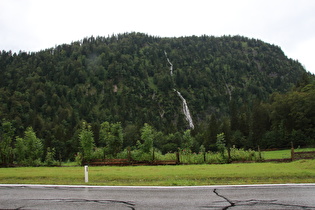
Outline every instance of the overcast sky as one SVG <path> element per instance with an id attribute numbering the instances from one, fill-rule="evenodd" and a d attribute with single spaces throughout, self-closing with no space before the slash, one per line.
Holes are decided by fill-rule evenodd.
<path id="1" fill-rule="evenodd" d="M 199 36 L 204 34 L 217 36 L 228 35 L 240 35 L 260 39 L 266 42 L 280 46 L 288 57 L 300 61 L 307 71 L 315 73 L 315 0 L 310 0 L 0 0 L 0 50 L 11 50 L 16 52 L 20 50 L 29 52 L 53 47 L 60 44 L 81 40 L 85 37 L 94 36 L 106 36 L 119 33 L 130 32 L 141 32 L 162 37 L 174 37 L 195 35 Z"/>

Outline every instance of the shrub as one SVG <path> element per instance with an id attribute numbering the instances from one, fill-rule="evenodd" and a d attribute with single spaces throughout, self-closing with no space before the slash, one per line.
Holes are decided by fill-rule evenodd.
<path id="1" fill-rule="evenodd" d="M 21 138 L 17 137 L 16 140 L 15 149 L 15 153 L 16 159 L 18 164 L 28 166 L 37 166 L 41 165 L 41 160 L 43 153 L 43 145 L 40 139 L 37 138 L 35 133 L 31 127 L 28 127 L 24 133 L 24 138 Z"/>
<path id="2" fill-rule="evenodd" d="M 60 162 L 55 160 L 54 158 L 55 154 L 55 148 L 52 148 L 52 150 L 49 146 L 47 149 L 47 151 L 44 164 L 47 166 L 53 166 L 60 165 Z"/>
<path id="3" fill-rule="evenodd" d="M 222 155 L 222 152 L 210 152 L 202 153 L 204 152 L 196 153 L 192 153 L 191 151 L 187 150 L 181 150 L 180 153 L 180 162 L 186 164 L 201 164 L 208 163 L 206 164 L 223 163 L 227 163 L 227 159 L 228 155 L 227 149 L 225 149 Z M 231 157 L 231 161 L 255 161 L 259 160 L 259 154 L 252 150 L 248 150 L 233 148 L 231 148 L 230 153 Z M 206 160 L 205 162 L 204 157 L 204 155 Z"/>

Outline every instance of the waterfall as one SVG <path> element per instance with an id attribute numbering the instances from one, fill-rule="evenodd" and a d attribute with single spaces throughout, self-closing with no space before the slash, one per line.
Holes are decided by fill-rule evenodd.
<path id="1" fill-rule="evenodd" d="M 185 116 L 187 121 L 188 121 L 189 125 L 190 128 L 193 129 L 194 129 L 194 125 L 192 120 L 188 106 L 185 99 L 181 94 L 180 92 L 175 89 L 174 90 L 178 95 L 181 99 L 183 104 L 183 112 Z"/>
<path id="2" fill-rule="evenodd" d="M 180 98 L 182 100 L 182 104 L 183 108 L 182 109 L 186 119 L 188 121 L 190 129 L 194 129 L 194 126 L 192 118 L 190 114 L 190 113 L 186 100 L 181 94 L 181 93 L 174 88 L 174 90 Z M 167 53 L 165 50 L 164 53 L 168 62 L 170 66 L 170 75 L 173 76 L 173 65 L 170 61 L 167 55 Z"/>
<path id="3" fill-rule="evenodd" d="M 170 66 L 170 75 L 173 76 L 173 65 L 170 61 L 167 55 L 167 53 L 165 50 L 164 53 L 168 62 Z"/>

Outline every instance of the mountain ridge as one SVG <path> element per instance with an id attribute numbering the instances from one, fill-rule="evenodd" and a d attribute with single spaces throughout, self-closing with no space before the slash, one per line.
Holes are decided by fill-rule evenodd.
<path id="1" fill-rule="evenodd" d="M 285 93 L 294 87 L 306 72 L 302 65 L 298 62 L 288 58 L 283 52 L 280 47 L 266 43 L 260 40 L 237 36 L 196 36 L 172 38 L 160 38 L 141 33 L 126 33 L 106 37 L 90 37 L 67 44 L 59 45 L 53 48 L 31 53 L 20 52 L 19 54 L 2 51 L 0 55 L 0 78 L 1 104 L 0 109 L 1 117 L 14 122 L 18 135 L 22 135 L 27 126 L 32 126 L 40 138 L 45 139 L 45 146 L 60 148 L 69 146 L 72 153 L 78 148 L 77 137 L 77 132 L 83 119 L 92 125 L 97 140 L 100 124 L 105 121 L 114 123 L 121 122 L 124 128 L 131 128 L 135 125 L 137 131 L 145 123 L 150 123 L 154 128 L 167 134 L 185 130 L 189 128 L 188 124 L 182 111 L 182 102 L 174 90 L 178 90 L 186 100 L 198 133 L 213 115 L 218 120 L 231 115 L 230 105 L 232 100 L 237 108 L 245 104 L 251 105 L 256 101 L 266 101 L 273 92 Z M 135 134 L 126 145 L 134 145 L 140 134 Z M 169 62 L 172 62 L 172 76 Z M 67 150 L 63 149 L 63 153 L 66 157 Z"/>

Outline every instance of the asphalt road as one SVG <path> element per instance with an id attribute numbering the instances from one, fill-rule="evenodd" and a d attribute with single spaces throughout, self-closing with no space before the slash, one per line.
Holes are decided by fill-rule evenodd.
<path id="1" fill-rule="evenodd" d="M 31 185 L 0 185 L 0 209 L 234 209 L 315 209 L 315 184 L 298 184 L 292 185 L 286 184 L 284 185 L 264 185 L 220 186 L 173 187 L 118 187 L 72 186 Z"/>

